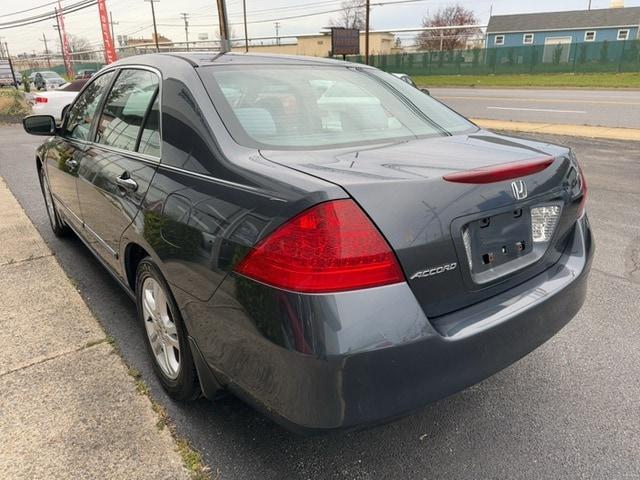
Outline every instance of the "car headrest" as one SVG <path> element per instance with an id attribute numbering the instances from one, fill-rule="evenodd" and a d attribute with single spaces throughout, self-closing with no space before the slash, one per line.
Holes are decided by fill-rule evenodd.
<path id="1" fill-rule="evenodd" d="M 234 112 L 241 125 L 250 136 L 262 137 L 275 135 L 277 131 L 275 123 L 271 114 L 267 109 L 251 107 L 242 107 L 234 109 Z"/>

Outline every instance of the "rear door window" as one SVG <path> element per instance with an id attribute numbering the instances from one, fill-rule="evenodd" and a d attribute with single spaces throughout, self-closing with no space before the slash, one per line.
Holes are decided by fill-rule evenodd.
<path id="1" fill-rule="evenodd" d="M 88 86 L 77 99 L 71 108 L 68 116 L 68 120 L 65 125 L 64 136 L 75 139 L 84 140 L 90 140 L 91 125 L 97 109 L 113 77 L 114 72 L 109 72 L 100 76 Z"/>
<path id="2" fill-rule="evenodd" d="M 155 97 L 159 83 L 158 76 L 154 73 L 146 70 L 124 69 L 114 83 L 105 103 L 98 125 L 95 139 L 96 143 L 111 146 L 125 150 L 135 151 L 144 121 Z"/>

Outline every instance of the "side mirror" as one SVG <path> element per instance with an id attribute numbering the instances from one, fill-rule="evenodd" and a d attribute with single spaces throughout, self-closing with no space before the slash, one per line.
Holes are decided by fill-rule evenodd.
<path id="1" fill-rule="evenodd" d="M 54 117 L 50 115 L 32 115 L 24 118 L 23 121 L 23 126 L 26 132 L 33 135 L 48 136 L 54 135 L 56 131 L 56 123 Z"/>
<path id="2" fill-rule="evenodd" d="M 430 95 L 430 91 L 426 88 L 420 88 L 420 91 L 426 94 L 426 95 Z"/>

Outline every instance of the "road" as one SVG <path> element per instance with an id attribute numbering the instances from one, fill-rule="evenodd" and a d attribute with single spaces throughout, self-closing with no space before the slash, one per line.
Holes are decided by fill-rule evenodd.
<path id="1" fill-rule="evenodd" d="M 478 88 L 430 88 L 431 94 L 467 117 L 475 118 L 534 122 L 633 128 L 640 128 L 640 91 L 599 90 L 543 89 L 500 89 Z"/>
<path id="2" fill-rule="evenodd" d="M 640 478 L 640 405 L 640 327 L 638 309 L 640 287 L 640 144 L 565 138 L 552 138 L 573 145 L 582 161 L 589 181 L 589 210 L 598 244 L 586 304 L 576 318 L 551 341 L 509 368 L 471 388 L 429 406 L 405 419 L 364 431 L 302 439 L 287 432 L 232 397 L 216 403 L 201 401 L 184 405 L 169 401 L 155 380 L 135 317 L 135 307 L 77 238 L 57 240 L 50 231 L 36 178 L 33 156 L 38 139 L 25 135 L 19 127 L 0 127 L 0 173 L 108 333 L 113 336 L 126 363 L 141 371 L 156 401 L 165 406 L 178 432 L 188 438 L 204 455 L 206 462 L 225 479 L 477 479 Z"/>

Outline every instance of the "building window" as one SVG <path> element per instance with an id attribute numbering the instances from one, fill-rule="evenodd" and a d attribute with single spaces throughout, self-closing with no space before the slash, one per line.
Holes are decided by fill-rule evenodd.
<path id="1" fill-rule="evenodd" d="M 627 29 L 619 29 L 617 35 L 617 40 L 627 40 L 629 37 L 629 30 Z"/>
<path id="2" fill-rule="evenodd" d="M 505 36 L 503 35 L 496 35 L 494 38 L 494 44 L 497 45 L 504 45 Z"/>
<path id="3" fill-rule="evenodd" d="M 596 31 L 586 31 L 584 35 L 584 41 L 587 42 L 594 42 L 596 39 Z"/>
<path id="4" fill-rule="evenodd" d="M 317 43 L 319 45 L 323 45 L 324 43 L 324 41 L 322 40 L 318 40 Z"/>
<path id="5" fill-rule="evenodd" d="M 530 33 L 528 33 L 523 35 L 523 44 L 533 44 L 534 38 L 534 34 Z"/>

